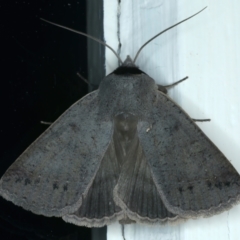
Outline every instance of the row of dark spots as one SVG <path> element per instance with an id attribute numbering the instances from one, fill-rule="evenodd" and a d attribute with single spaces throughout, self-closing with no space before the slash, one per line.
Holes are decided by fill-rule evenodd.
<path id="1" fill-rule="evenodd" d="M 28 178 L 25 178 L 24 180 L 24 184 L 25 186 L 31 184 L 32 181 Z M 21 183 L 23 179 L 19 177 L 15 179 L 15 183 Z M 36 184 L 40 183 L 40 179 L 39 178 L 34 180 L 34 184 Z"/>
<path id="2" fill-rule="evenodd" d="M 222 190 L 222 189 L 224 186 L 229 187 L 230 187 L 231 183 L 228 181 L 224 182 L 217 182 L 213 185 L 220 190 Z M 212 183 L 210 182 L 208 182 L 208 186 L 210 190 L 212 187 Z"/>
<path id="3" fill-rule="evenodd" d="M 193 193 L 193 189 L 194 187 L 190 185 L 190 186 L 187 187 L 187 190 L 191 192 L 189 193 Z M 179 187 L 178 189 L 181 195 L 184 191 L 183 187 Z"/>
<path id="4" fill-rule="evenodd" d="M 29 178 L 25 178 L 24 183 L 25 186 L 31 184 L 31 180 Z M 53 186 L 53 190 L 59 189 L 59 186 L 57 182 L 56 182 L 51 186 Z M 68 190 L 68 184 L 64 184 L 63 186 L 63 190 L 66 191 Z M 22 179 L 21 178 L 17 178 L 15 181 L 15 183 L 21 182 Z M 33 182 L 36 184 L 40 183 L 40 179 L 37 179 Z"/>
<path id="5" fill-rule="evenodd" d="M 34 182 L 34 184 L 39 184 L 40 182 L 40 178 L 38 178 L 33 181 L 28 178 L 25 178 L 24 180 L 24 184 L 25 186 L 30 185 L 31 185 L 32 182 Z M 53 190 L 55 190 L 59 189 L 59 186 L 57 182 L 54 182 L 52 186 L 53 186 Z M 65 193 L 68 189 L 68 184 L 66 184 L 68 183 L 64 184 L 62 188 Z M 16 183 L 22 182 L 23 179 L 19 177 L 18 176 L 15 180 L 15 184 Z M 28 198 L 24 197 L 22 198 L 26 199 Z M 48 180 L 47 178 L 47 182 L 49 182 Z M 35 201 L 31 202 L 34 203 L 34 202 Z"/>
<path id="6" fill-rule="evenodd" d="M 213 188 L 213 186 L 214 186 L 220 190 L 222 190 L 222 189 L 224 186 L 229 187 L 230 187 L 231 183 L 229 181 L 223 182 L 218 182 L 213 185 L 210 181 L 207 181 L 206 183 L 208 187 L 209 190 Z M 193 189 L 194 187 L 190 185 L 190 186 L 187 187 L 188 190 L 192 193 L 193 193 Z M 179 187 L 178 190 L 181 194 L 185 191 L 183 188 L 184 187 Z"/>
<path id="7" fill-rule="evenodd" d="M 53 190 L 59 189 L 59 186 L 57 182 L 56 182 L 51 186 L 53 186 Z M 26 178 L 24 182 L 25 185 L 31 184 L 31 180 L 28 178 Z M 68 190 L 68 184 L 64 184 L 63 186 L 63 190 L 66 191 Z M 36 183 L 36 184 L 40 182 L 40 179 L 36 179 L 34 183 Z M 19 182 L 22 180 L 18 178 L 17 178 L 15 182 Z"/>
<path id="8" fill-rule="evenodd" d="M 54 182 L 56 183 L 53 183 L 53 190 L 55 190 L 59 189 L 59 187 L 58 183 Z M 64 184 L 63 186 L 63 190 L 66 191 L 68 190 L 68 184 Z"/>

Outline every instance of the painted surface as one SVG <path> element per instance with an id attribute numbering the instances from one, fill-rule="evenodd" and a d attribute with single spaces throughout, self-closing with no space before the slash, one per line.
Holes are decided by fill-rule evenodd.
<path id="1" fill-rule="evenodd" d="M 236 0 L 231 1 L 203 0 L 197 0 L 193 2 L 172 0 L 147 0 L 123 1 L 118 5 L 117 1 L 105 0 L 105 23 L 104 28 L 106 42 L 118 50 L 118 36 L 122 44 L 120 57 L 124 60 L 127 55 L 134 56 L 141 45 L 157 33 L 179 21 L 197 12 L 206 6 L 209 7 L 196 17 L 171 30 L 149 44 L 141 53 L 136 64 L 160 84 L 167 85 L 189 75 L 188 80 L 173 88 L 169 92 L 170 97 L 174 100 L 191 116 L 198 119 L 211 118 L 211 123 L 197 123 L 207 135 L 225 155 L 240 173 L 240 94 L 240 56 L 240 49 L 239 45 L 240 39 L 240 2 Z M 179 225 L 151 226 L 134 224 L 125 226 L 125 236 L 126 240 L 156 239 L 185 239 L 212 239 L 225 240 L 239 239 L 240 233 L 239 223 L 240 217 L 240 204 L 229 211 L 213 217 L 188 221 Z M 120 225 L 116 223 L 108 227 L 107 238 L 117 240 L 122 238 Z M 108 73 L 117 68 L 117 61 L 113 55 L 106 52 L 106 68 Z"/>

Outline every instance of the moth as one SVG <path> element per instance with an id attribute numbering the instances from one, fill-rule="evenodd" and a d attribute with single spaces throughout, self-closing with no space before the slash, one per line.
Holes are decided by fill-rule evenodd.
<path id="1" fill-rule="evenodd" d="M 216 214 L 231 208 L 240 198 L 240 177 L 237 171 L 220 151 L 197 126 L 187 113 L 166 95 L 166 89 L 162 86 L 158 86 L 152 78 L 136 67 L 135 62 L 140 51 L 146 44 L 164 32 L 188 19 L 187 18 L 158 34 L 141 47 L 133 61 L 129 56 L 120 67 L 103 79 L 98 90 L 94 91 L 78 101 L 53 123 L 36 141 L 31 144 L 9 168 L 0 180 L 0 196 L 36 214 L 61 217 L 67 222 L 90 227 L 100 227 L 116 221 L 123 223 L 130 223 L 161 224 Z"/>

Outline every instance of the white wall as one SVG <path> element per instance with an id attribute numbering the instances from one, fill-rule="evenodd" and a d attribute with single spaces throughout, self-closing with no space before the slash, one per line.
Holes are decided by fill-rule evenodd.
<path id="1" fill-rule="evenodd" d="M 118 7 L 118 0 L 105 0 L 105 41 L 117 50 L 117 15 L 120 10 L 120 39 L 122 44 L 121 55 L 124 61 L 126 55 L 134 56 L 141 45 L 154 35 L 162 30 L 208 6 L 206 10 L 199 15 L 168 32 L 152 42 L 142 51 L 137 61 L 137 65 L 159 83 L 165 85 L 172 83 L 188 75 L 188 80 L 169 91 L 169 95 L 193 118 L 211 118 L 211 122 L 198 124 L 206 134 L 210 138 L 232 163 L 240 173 L 240 13 L 240 0 L 197 0 L 193 1 L 181 0 L 122 0 Z M 214 240 L 239 239 L 240 233 L 240 204 L 229 211 L 213 217 L 209 218 L 188 221 L 179 225 L 155 226 L 140 225 L 134 224 L 125 226 L 125 238 L 129 240 L 154 239 L 182 239 L 186 240 L 209 239 Z M 122 239 L 120 225 L 116 223 L 108 227 L 108 240 Z M 113 55 L 106 52 L 106 66 L 108 73 L 117 67 L 117 61 Z"/>

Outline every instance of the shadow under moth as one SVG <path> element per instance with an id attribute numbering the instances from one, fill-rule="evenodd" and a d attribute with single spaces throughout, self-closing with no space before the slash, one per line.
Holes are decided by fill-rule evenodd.
<path id="1" fill-rule="evenodd" d="M 136 67 L 135 62 L 139 53 L 146 44 L 167 30 L 196 15 L 196 14 L 159 33 L 140 48 L 134 60 L 129 57 L 114 71 L 103 79 L 98 90 L 88 94 L 73 105 L 48 128 L 36 141 L 32 143 L 10 167 L 2 177 L 0 183 L 0 196 L 36 214 L 61 217 L 67 222 L 90 227 L 100 227 L 118 221 L 123 223 L 132 222 L 151 224 L 155 222 L 159 224 L 203 216 L 210 216 L 229 209 L 240 200 L 240 177 L 238 173 L 227 159 L 199 128 L 191 118 L 172 100 L 166 94 L 166 89 L 162 86 L 158 86 L 153 79 Z"/>

